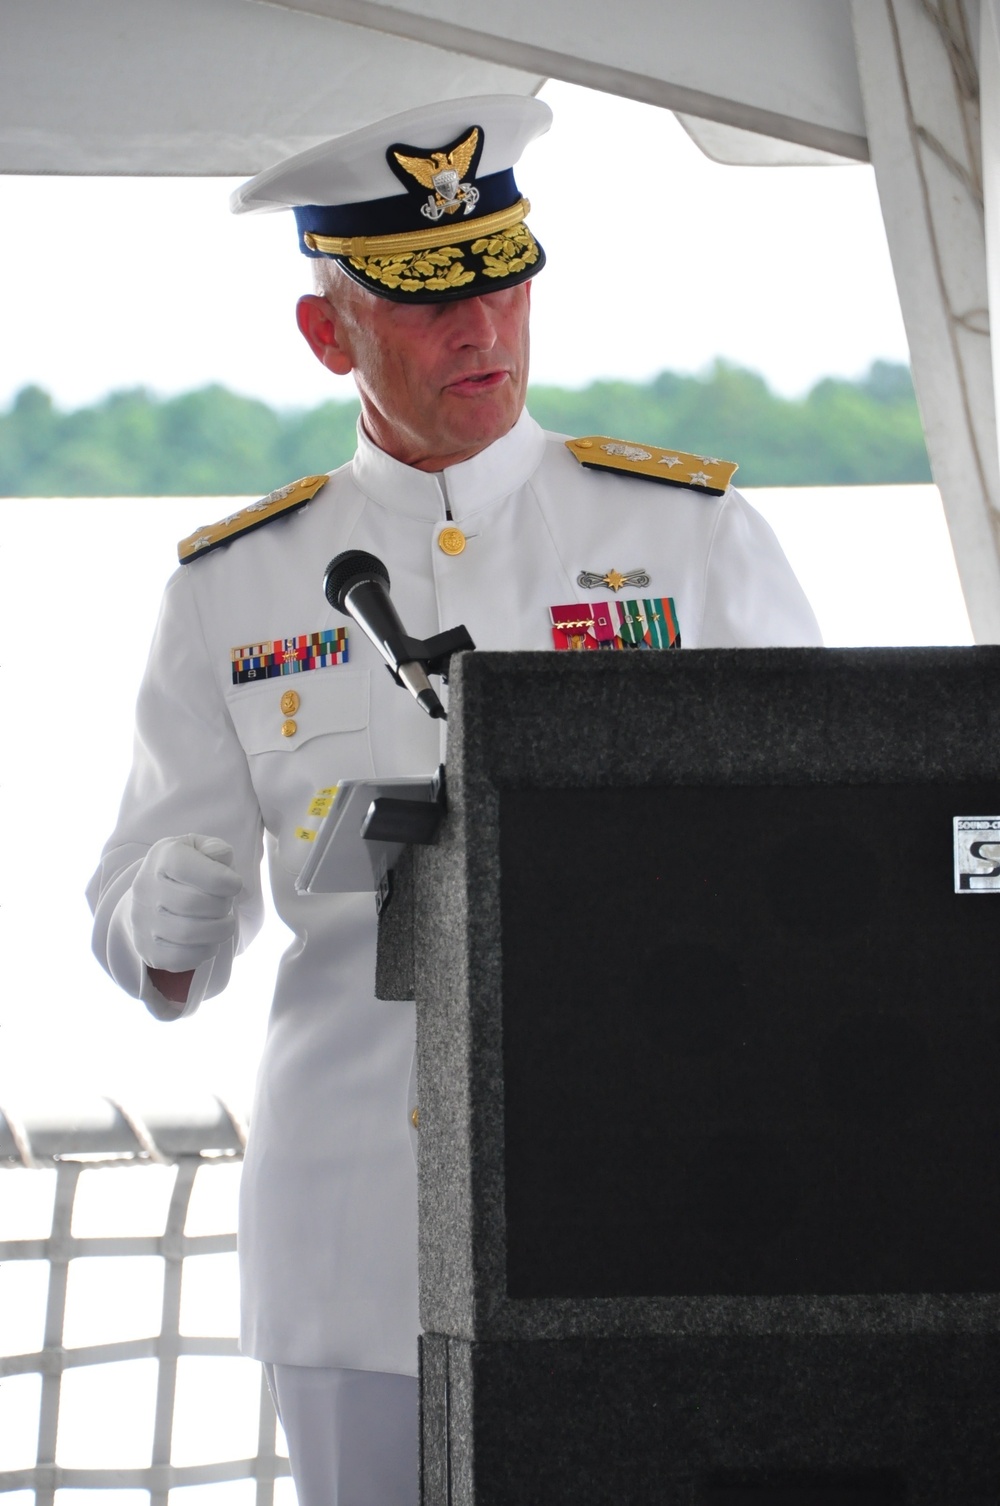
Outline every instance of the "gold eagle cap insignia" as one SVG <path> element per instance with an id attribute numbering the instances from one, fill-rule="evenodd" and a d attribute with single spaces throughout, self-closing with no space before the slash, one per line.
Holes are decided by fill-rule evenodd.
<path id="1" fill-rule="evenodd" d="M 427 157 L 408 156 L 393 149 L 393 156 L 403 169 L 408 173 L 423 187 L 433 191 L 435 187 L 435 178 L 442 172 L 449 169 L 457 173 L 459 181 L 464 178 L 477 148 L 479 137 L 479 128 L 474 126 L 469 135 L 449 152 L 435 151 Z"/>

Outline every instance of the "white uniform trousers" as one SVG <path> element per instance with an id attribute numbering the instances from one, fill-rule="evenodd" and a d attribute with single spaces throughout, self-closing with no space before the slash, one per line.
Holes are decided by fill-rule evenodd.
<path id="1" fill-rule="evenodd" d="M 419 1455 L 418 1432 L 419 1382 L 411 1376 L 357 1370 L 264 1364 L 266 1378 L 288 1442 L 290 1464 L 300 1506 L 417 1506 L 419 1495 Z"/>

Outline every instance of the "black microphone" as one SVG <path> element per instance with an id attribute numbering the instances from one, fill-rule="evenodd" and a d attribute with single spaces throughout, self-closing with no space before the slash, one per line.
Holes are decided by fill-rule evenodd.
<path id="1" fill-rule="evenodd" d="M 444 707 L 430 683 L 423 664 L 413 651 L 419 646 L 406 632 L 390 599 L 388 570 L 380 559 L 364 551 L 353 550 L 340 553 L 328 565 L 324 581 L 326 599 L 338 611 L 353 618 L 380 653 L 396 681 L 407 688 L 422 708 L 433 718 L 446 719 Z"/>

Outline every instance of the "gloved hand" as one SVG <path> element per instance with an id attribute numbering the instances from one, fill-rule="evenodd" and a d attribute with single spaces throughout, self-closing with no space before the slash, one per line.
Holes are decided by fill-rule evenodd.
<path id="1" fill-rule="evenodd" d="M 244 886 L 233 868 L 234 850 L 220 838 L 190 835 L 160 839 L 150 848 L 134 879 L 131 892 L 131 930 L 135 950 L 150 969 L 176 973 L 189 972 L 214 955 L 236 932 L 234 902 Z"/>

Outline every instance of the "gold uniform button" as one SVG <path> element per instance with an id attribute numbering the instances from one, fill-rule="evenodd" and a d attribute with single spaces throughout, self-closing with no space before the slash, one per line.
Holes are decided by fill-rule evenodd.
<path id="1" fill-rule="evenodd" d="M 281 729 L 281 736 L 288 738 L 293 737 L 297 732 L 297 725 L 296 721 L 290 719 L 283 722 Z"/>
<path id="2" fill-rule="evenodd" d="M 593 448 L 593 440 L 584 439 L 574 441 L 575 448 L 585 449 Z"/>
<path id="3" fill-rule="evenodd" d="M 438 544 L 440 548 L 446 555 L 453 556 L 460 555 L 466 547 L 466 538 L 462 530 L 456 527 L 450 527 L 442 530 L 438 537 Z"/>
<path id="4" fill-rule="evenodd" d="M 419 1129 L 419 1123 L 420 1115 L 418 1106 L 413 1108 L 410 1118 L 414 1129 Z"/>
<path id="5" fill-rule="evenodd" d="M 299 708 L 300 704 L 300 696 L 293 690 L 288 690 L 281 697 L 280 704 L 280 708 L 283 714 L 287 717 L 293 716 Z"/>

